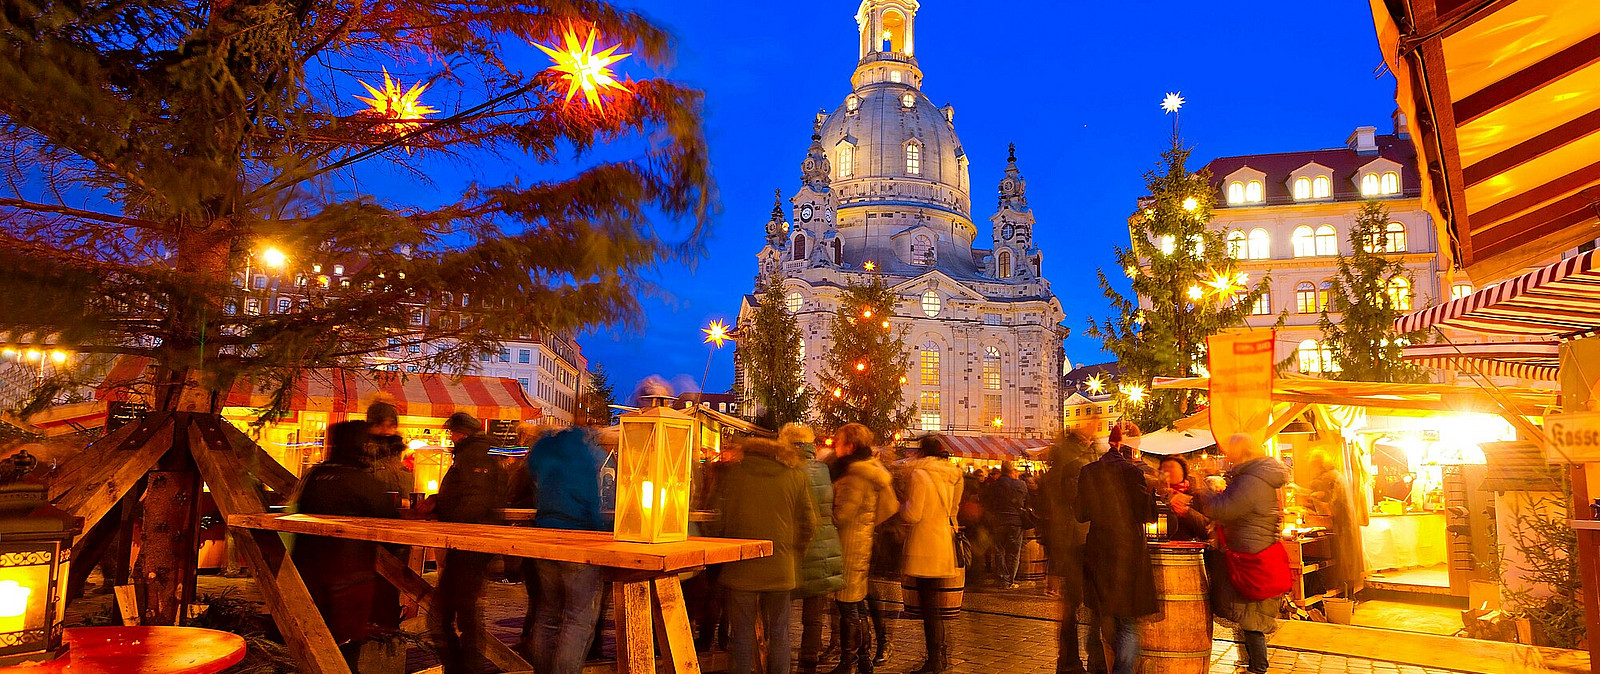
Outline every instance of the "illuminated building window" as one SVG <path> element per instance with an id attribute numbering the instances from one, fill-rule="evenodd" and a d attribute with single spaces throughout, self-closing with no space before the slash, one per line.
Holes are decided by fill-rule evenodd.
<path id="1" fill-rule="evenodd" d="M 1337 231 L 1330 225 L 1322 225 L 1317 228 L 1315 234 L 1315 251 L 1317 256 L 1334 256 L 1338 255 L 1337 237 Z"/>
<path id="2" fill-rule="evenodd" d="M 1002 412 L 1002 396 L 997 394 L 987 394 L 983 396 L 982 418 L 982 423 L 986 425 L 992 425 L 998 419 L 1003 421 Z"/>
<path id="3" fill-rule="evenodd" d="M 1411 307 L 1411 290 L 1409 281 L 1402 277 L 1395 277 L 1388 283 L 1387 293 L 1393 308 L 1400 311 L 1409 311 Z"/>
<path id="4" fill-rule="evenodd" d="M 1295 290 L 1296 312 L 1302 314 L 1316 314 L 1319 310 L 1315 285 L 1308 281 L 1302 281 L 1296 285 Z"/>
<path id="5" fill-rule="evenodd" d="M 1315 340 L 1308 339 L 1301 342 L 1297 349 L 1297 363 L 1299 372 L 1310 374 L 1335 372 L 1339 370 L 1334 366 L 1331 349 L 1328 345 L 1319 343 Z"/>
<path id="6" fill-rule="evenodd" d="M 1473 287 L 1470 283 L 1459 282 L 1452 284 L 1450 294 L 1452 300 L 1459 299 L 1471 295 L 1474 291 Z"/>
<path id="7" fill-rule="evenodd" d="M 905 108 L 912 108 L 915 106 L 916 98 L 914 94 L 908 92 L 902 95 L 901 100 L 902 106 Z"/>
<path id="8" fill-rule="evenodd" d="M 924 234 L 919 234 L 913 238 L 910 251 L 911 255 L 910 263 L 919 265 L 930 266 L 936 264 L 936 253 L 932 239 Z"/>
<path id="9" fill-rule="evenodd" d="M 1003 325 L 1004 323 L 1002 315 L 998 313 L 984 313 L 982 316 L 982 323 L 985 325 Z"/>
<path id="10" fill-rule="evenodd" d="M 997 255 L 997 276 L 1000 278 L 1010 278 L 1012 269 L 1011 252 L 1003 250 Z"/>
<path id="11" fill-rule="evenodd" d="M 853 176 L 854 152 L 854 146 L 847 142 L 840 142 L 837 147 L 837 153 L 838 175 L 841 177 L 849 177 Z"/>
<path id="12" fill-rule="evenodd" d="M 1226 235 L 1227 250 L 1229 257 L 1236 259 L 1244 259 L 1248 257 L 1248 252 L 1247 238 L 1243 231 L 1237 230 L 1233 230 Z"/>
<path id="13" fill-rule="evenodd" d="M 1319 176 L 1312 181 L 1312 194 L 1313 198 L 1327 198 L 1331 196 L 1331 182 L 1326 176 Z"/>
<path id="14" fill-rule="evenodd" d="M 985 350 L 982 363 L 982 373 L 983 389 L 988 390 L 1000 390 L 1001 374 L 1001 357 L 999 349 L 994 346 L 987 346 Z"/>
<path id="15" fill-rule="evenodd" d="M 1380 180 L 1377 174 L 1373 173 L 1364 174 L 1360 183 L 1360 189 L 1362 196 L 1370 197 L 1380 194 Z"/>
<path id="16" fill-rule="evenodd" d="M 806 240 L 803 234 L 796 234 L 792 242 L 792 260 L 798 261 L 806 259 Z"/>
<path id="17" fill-rule="evenodd" d="M 931 387 L 938 388 L 941 384 L 941 353 L 938 345 L 930 341 L 924 344 L 919 357 L 920 384 L 924 387 Z"/>
<path id="18" fill-rule="evenodd" d="M 1252 180 L 1247 183 L 1245 187 L 1245 201 L 1249 203 L 1261 203 L 1264 199 L 1263 184 L 1259 181 Z"/>
<path id="19" fill-rule="evenodd" d="M 928 290 L 921 296 L 921 306 L 923 311 L 926 316 L 931 318 L 937 316 L 941 309 L 941 300 L 938 294 L 932 290 Z"/>
<path id="20" fill-rule="evenodd" d="M 1318 298 L 1321 308 L 1325 311 L 1332 310 L 1331 300 L 1333 285 L 1332 280 L 1324 280 L 1319 287 Z"/>
<path id="21" fill-rule="evenodd" d="M 860 101 L 859 96 L 851 95 L 847 98 L 846 105 L 847 111 L 852 112 L 858 110 Z"/>
<path id="22" fill-rule="evenodd" d="M 342 275 L 345 273 L 343 265 L 334 265 L 333 270 L 334 275 Z"/>
<path id="23" fill-rule="evenodd" d="M 1293 230 L 1292 239 L 1294 257 L 1310 257 L 1316 255 L 1315 235 L 1311 227 L 1302 225 Z"/>
<path id="24" fill-rule="evenodd" d="M 940 391 L 924 391 L 919 394 L 919 410 L 921 431 L 936 431 L 942 429 L 942 421 Z"/>
<path id="25" fill-rule="evenodd" d="M 1293 195 L 1296 200 L 1303 200 L 1311 198 L 1312 192 L 1312 187 L 1310 179 L 1305 177 L 1295 179 L 1293 183 Z"/>
<path id="26" fill-rule="evenodd" d="M 1388 195 L 1398 194 L 1400 192 L 1399 177 L 1397 172 L 1386 172 L 1382 175 L 1380 183 L 1380 190 L 1381 194 Z"/>
<path id="27" fill-rule="evenodd" d="M 1406 229 L 1404 224 L 1397 222 L 1390 222 L 1386 227 L 1385 235 L 1386 239 L 1386 248 L 1387 252 L 1404 252 L 1407 250 Z"/>
<path id="28" fill-rule="evenodd" d="M 1270 237 L 1266 230 L 1262 228 L 1256 228 L 1249 234 L 1248 253 L 1248 259 L 1268 259 L 1270 256 Z"/>
<path id="29" fill-rule="evenodd" d="M 896 70 L 891 70 L 889 73 L 889 78 L 890 82 L 895 83 L 902 83 L 902 76 L 900 71 Z"/>
<path id="30" fill-rule="evenodd" d="M 1271 315 L 1271 306 L 1270 289 L 1263 292 L 1254 302 L 1251 306 L 1250 311 L 1250 315 Z"/>
<path id="31" fill-rule="evenodd" d="M 785 296 L 785 307 L 789 314 L 793 314 L 798 313 L 802 307 L 803 303 L 803 299 L 800 293 L 792 291 Z"/>
<path id="32" fill-rule="evenodd" d="M 1244 186 L 1242 182 L 1235 181 L 1228 184 L 1227 195 L 1227 204 L 1236 204 L 1243 203 L 1244 199 Z"/>
<path id="33" fill-rule="evenodd" d="M 904 149 L 905 155 L 905 173 L 908 175 L 920 175 L 921 159 L 921 147 L 917 142 L 913 141 L 906 145 Z"/>

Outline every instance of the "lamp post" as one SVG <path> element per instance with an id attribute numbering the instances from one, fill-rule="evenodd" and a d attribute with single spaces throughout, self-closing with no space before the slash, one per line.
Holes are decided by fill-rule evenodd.
<path id="1" fill-rule="evenodd" d="M 45 485 L 23 479 L 38 462 L 25 451 L 20 451 L 0 464 L 0 666 L 53 660 L 67 651 L 62 624 L 65 610 L 64 586 L 67 575 L 72 540 L 81 528 L 82 520 L 53 507 L 47 502 Z"/>

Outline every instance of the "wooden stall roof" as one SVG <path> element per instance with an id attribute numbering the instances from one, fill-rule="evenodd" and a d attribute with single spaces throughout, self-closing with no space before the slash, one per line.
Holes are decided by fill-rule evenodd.
<path id="1" fill-rule="evenodd" d="M 1553 410 L 1557 404 L 1556 391 L 1514 387 L 1498 387 L 1492 391 L 1472 385 L 1428 384 L 1406 384 L 1342 381 L 1306 378 L 1279 377 L 1274 379 L 1273 400 L 1283 402 L 1358 406 L 1383 409 L 1499 413 L 1502 409 L 1499 401 L 1505 402 L 1517 413 L 1527 416 L 1541 416 Z M 1195 377 L 1191 378 L 1157 378 L 1152 385 L 1154 389 L 1187 389 L 1208 390 L 1209 378 Z"/>
<path id="2" fill-rule="evenodd" d="M 226 517 L 228 526 L 397 544 L 472 551 L 641 571 L 671 572 L 703 566 L 769 556 L 774 552 L 771 541 L 693 537 L 683 542 L 649 544 L 617 542 L 611 532 L 575 531 L 536 528 L 305 514 L 234 514 Z"/>
<path id="3" fill-rule="evenodd" d="M 528 420 L 540 418 L 542 413 L 516 379 L 478 376 L 453 377 L 445 375 L 404 373 L 376 370 L 361 372 L 336 369 L 308 369 L 301 372 L 289 394 L 291 410 L 357 414 L 379 392 L 389 393 L 401 415 L 444 418 L 457 411 L 465 411 L 481 419 Z M 125 355 L 116 363 L 96 390 L 96 401 L 137 401 L 148 394 L 153 378 L 148 375 L 152 359 Z M 227 392 L 224 405 L 230 407 L 264 408 L 271 404 L 269 392 L 241 378 Z"/>
<path id="4" fill-rule="evenodd" d="M 1595 190 L 1600 187 L 1600 13 L 1592 0 L 1369 0 L 1383 57 L 1397 80 L 1397 98 L 1420 154 L 1424 204 L 1440 222 L 1441 248 L 1479 284 L 1501 278 L 1557 252 L 1600 237 Z"/>

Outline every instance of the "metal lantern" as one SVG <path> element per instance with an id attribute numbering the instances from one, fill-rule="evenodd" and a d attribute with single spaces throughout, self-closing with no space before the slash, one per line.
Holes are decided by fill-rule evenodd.
<path id="1" fill-rule="evenodd" d="M 614 537 L 620 541 L 651 543 L 685 541 L 688 536 L 691 479 L 696 459 L 696 449 L 693 439 L 694 418 L 663 404 L 657 404 L 621 416 Z"/>
<path id="2" fill-rule="evenodd" d="M 44 485 L 21 481 L 34 460 L 24 451 L 0 463 L 0 666 L 47 661 L 66 653 L 68 647 L 63 643 L 64 591 L 72 540 L 81 526 L 81 519 L 49 506 Z"/>

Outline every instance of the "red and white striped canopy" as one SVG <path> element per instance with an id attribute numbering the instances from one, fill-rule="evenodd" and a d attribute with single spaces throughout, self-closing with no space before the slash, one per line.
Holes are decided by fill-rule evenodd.
<path id="1" fill-rule="evenodd" d="M 1019 459 L 1032 459 L 1030 452 L 1036 452 L 1049 445 L 1049 440 L 990 436 L 943 436 L 945 447 L 953 457 L 983 460 L 1001 461 Z"/>
<path id="2" fill-rule="evenodd" d="M 1406 333 L 1433 327 L 1448 327 L 1481 333 L 1557 337 L 1569 337 L 1600 329 L 1600 257 L 1592 250 L 1486 288 L 1467 296 L 1401 317 L 1395 323 L 1396 331 Z"/>
<path id="3" fill-rule="evenodd" d="M 541 409 L 528 398 L 518 381 L 506 378 L 467 376 L 457 378 L 438 374 L 407 374 L 385 371 L 353 372 L 337 369 L 310 369 L 297 379 L 289 395 L 289 409 L 296 411 L 328 412 L 338 414 L 363 412 L 366 404 L 380 391 L 389 394 L 401 415 L 444 418 L 455 412 L 467 412 L 483 420 L 530 420 L 542 416 Z M 150 378 L 145 374 L 152 362 L 150 358 L 127 356 L 119 359 L 96 390 L 96 400 L 132 401 L 148 394 Z M 235 382 L 226 395 L 223 406 L 261 408 L 271 404 L 269 391 L 256 387 L 252 382 L 241 380 Z"/>
<path id="4" fill-rule="evenodd" d="M 1559 367 L 1559 341 L 1538 341 L 1536 342 L 1464 344 L 1420 344 L 1403 347 L 1402 358 L 1424 366 L 1456 370 L 1468 373 L 1489 376 L 1502 376 L 1541 381 L 1556 381 Z"/>

